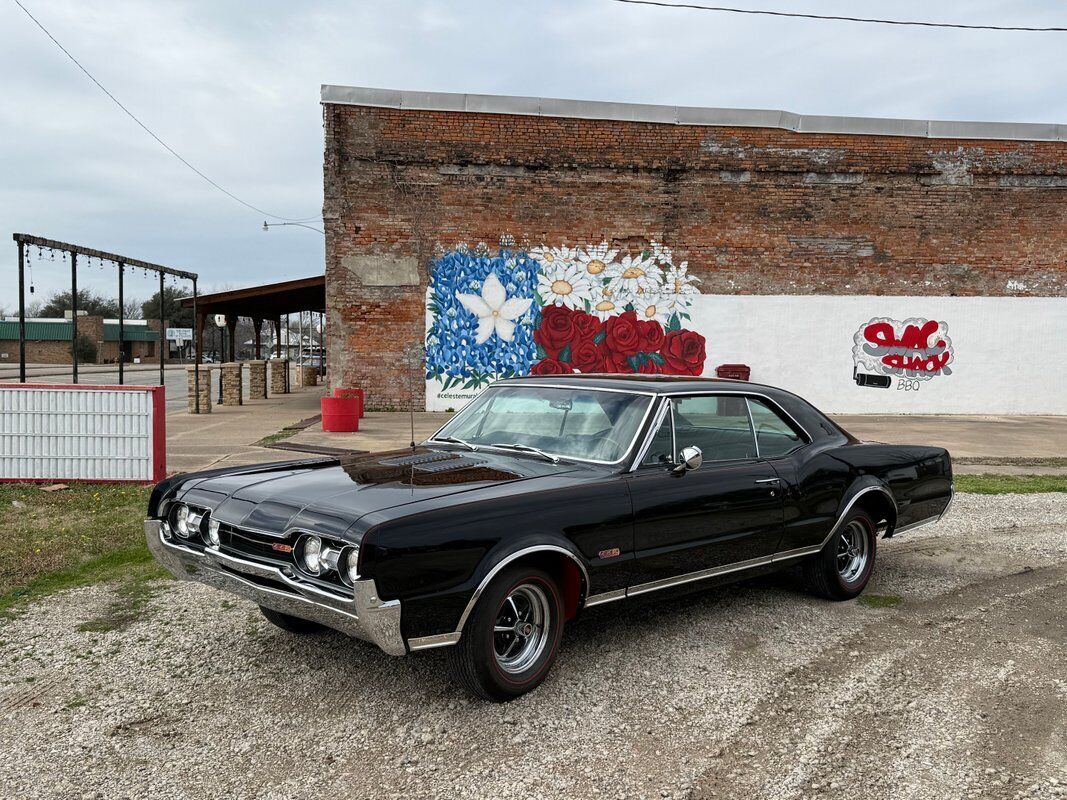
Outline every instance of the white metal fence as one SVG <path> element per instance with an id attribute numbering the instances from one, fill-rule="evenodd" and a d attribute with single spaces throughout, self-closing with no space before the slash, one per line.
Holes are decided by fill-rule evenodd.
<path id="1" fill-rule="evenodd" d="M 165 475 L 165 422 L 163 386 L 73 386 L 30 384 L 0 384 L 0 480 L 132 481 L 145 482 L 161 480 Z"/>

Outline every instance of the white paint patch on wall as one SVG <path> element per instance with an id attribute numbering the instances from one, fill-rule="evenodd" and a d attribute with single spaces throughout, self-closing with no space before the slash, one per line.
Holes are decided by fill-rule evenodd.
<path id="1" fill-rule="evenodd" d="M 826 413 L 976 414 L 1032 414 L 1067 415 L 1067 298 L 843 296 L 745 296 L 701 295 L 693 298 L 691 327 L 707 337 L 706 376 L 712 376 L 716 365 L 741 362 L 752 367 L 752 381 L 777 385 L 804 397 Z M 937 374 L 924 381 L 907 381 L 894 376 L 888 389 L 857 385 L 853 377 L 853 338 L 866 323 L 877 318 L 936 320 L 946 326 L 953 352 L 950 374 Z"/>

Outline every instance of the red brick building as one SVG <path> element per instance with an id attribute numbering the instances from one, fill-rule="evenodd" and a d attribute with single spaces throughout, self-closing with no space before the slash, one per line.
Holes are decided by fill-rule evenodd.
<path id="1" fill-rule="evenodd" d="M 618 259 L 669 247 L 665 268 L 685 261 L 703 296 L 1034 297 L 1067 298 L 1067 126 L 813 117 L 780 112 L 669 107 L 529 98 L 441 94 L 324 86 L 326 270 L 330 369 L 332 384 L 364 386 L 371 407 L 405 407 L 413 390 L 421 403 L 424 338 L 431 329 L 426 292 L 436 259 L 458 250 L 513 253 L 551 247 L 569 258 L 603 242 Z M 705 375 L 728 356 L 709 340 Z M 692 319 L 719 313 L 703 298 Z M 856 324 L 841 322 L 849 348 Z"/>

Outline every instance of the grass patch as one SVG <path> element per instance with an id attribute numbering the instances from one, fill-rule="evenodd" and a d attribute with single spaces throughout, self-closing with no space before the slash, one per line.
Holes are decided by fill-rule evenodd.
<path id="1" fill-rule="evenodd" d="M 978 494 L 999 494 L 1016 493 L 1020 494 L 1054 492 L 1067 492 L 1067 476 L 1059 475 L 1004 475 L 982 474 L 980 475 L 956 475 L 954 480 L 957 491 Z"/>
<path id="2" fill-rule="evenodd" d="M 151 558 L 143 538 L 143 521 L 150 488 L 117 484 L 78 484 L 57 492 L 45 492 L 33 484 L 0 484 L 0 613 L 33 599 L 66 589 L 106 580 L 125 579 L 139 581 L 165 576 Z"/>
<path id="3" fill-rule="evenodd" d="M 267 447 L 280 441 L 284 440 L 293 436 L 300 432 L 298 429 L 284 429 L 266 436 L 254 443 L 254 446 Z"/>
<path id="4" fill-rule="evenodd" d="M 858 603 L 863 606 L 870 608 L 889 608 L 897 606 L 902 602 L 900 596 L 889 595 L 863 594 L 858 599 Z"/>

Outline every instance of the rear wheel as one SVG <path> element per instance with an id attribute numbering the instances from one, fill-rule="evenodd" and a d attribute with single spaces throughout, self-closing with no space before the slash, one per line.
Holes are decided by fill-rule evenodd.
<path id="1" fill-rule="evenodd" d="M 476 605 L 464 628 L 460 641 L 450 649 L 449 657 L 456 679 L 478 697 L 498 702 L 510 700 L 536 688 L 544 679 L 556 658 L 563 627 L 563 604 L 557 585 L 549 575 L 538 569 L 519 565 L 505 570 L 492 581 Z"/>
<path id="2" fill-rule="evenodd" d="M 265 618 L 276 626 L 288 632 L 300 634 L 315 633 L 325 630 L 322 625 L 261 606 L 260 610 Z"/>
<path id="3" fill-rule="evenodd" d="M 858 512 L 851 515 L 830 539 L 819 553 L 809 558 L 803 566 L 806 587 L 814 594 L 833 600 L 847 600 L 858 596 L 868 583 L 874 567 L 877 544 L 876 527 L 866 514 Z"/>

